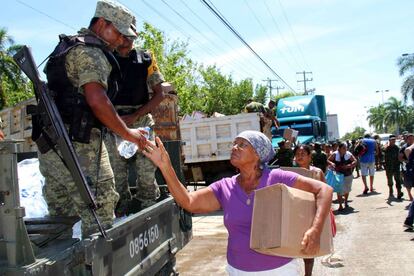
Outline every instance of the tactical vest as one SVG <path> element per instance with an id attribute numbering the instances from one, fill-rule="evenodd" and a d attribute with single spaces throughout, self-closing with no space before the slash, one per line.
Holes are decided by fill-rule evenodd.
<path id="1" fill-rule="evenodd" d="M 69 124 L 69 136 L 73 141 L 89 143 L 90 131 L 93 127 L 100 127 L 101 125 L 86 102 L 84 95 L 79 92 L 79 88 L 74 86 L 68 78 L 65 63 L 67 53 L 73 48 L 80 45 L 84 45 L 90 47 L 95 47 L 101 49 L 111 65 L 112 69 L 108 81 L 108 87 L 107 94 L 110 99 L 115 97 L 118 90 L 118 82 L 121 77 L 120 72 L 119 65 L 112 52 L 107 49 L 105 44 L 98 38 L 92 35 L 77 35 L 73 36 L 59 35 L 60 41 L 50 56 L 46 66 L 45 72 L 47 76 L 48 83 L 48 87 L 51 92 L 64 123 Z"/>
<path id="2" fill-rule="evenodd" d="M 128 57 L 121 57 L 115 53 L 115 56 L 120 66 L 122 77 L 122 82 L 119 90 L 112 102 L 114 106 L 119 105 L 135 106 L 145 104 L 149 101 L 149 93 L 147 84 L 148 68 L 152 62 L 150 53 L 140 50 L 132 50 Z"/>

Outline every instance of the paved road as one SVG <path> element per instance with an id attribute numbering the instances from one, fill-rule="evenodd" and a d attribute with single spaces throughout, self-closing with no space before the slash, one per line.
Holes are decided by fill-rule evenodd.
<path id="1" fill-rule="evenodd" d="M 386 184 L 385 172 L 377 172 L 374 184 L 376 192 L 366 196 L 362 195 L 363 186 L 361 178 L 354 179 L 349 212 L 335 215 L 338 228 L 338 235 L 334 238 L 335 252 L 333 257 L 343 259 L 339 261 L 326 263 L 326 258 L 316 258 L 314 270 L 314 276 L 356 275 L 360 276 L 371 275 L 379 276 L 386 275 L 404 276 L 414 275 L 414 232 L 405 232 L 402 223 L 407 213 L 406 209 L 409 203 L 407 200 L 400 201 L 394 200 L 388 200 L 388 188 Z M 194 227 L 194 239 L 177 255 L 177 268 L 181 275 L 185 276 L 202 275 L 225 275 L 227 233 L 222 222 L 222 217 L 220 213 L 207 216 L 193 217 Z M 333 203 L 333 208 L 337 209 L 338 205 Z"/>

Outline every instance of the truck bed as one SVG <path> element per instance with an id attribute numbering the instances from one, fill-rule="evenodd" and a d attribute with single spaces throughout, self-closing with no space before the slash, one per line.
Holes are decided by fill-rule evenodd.
<path id="1" fill-rule="evenodd" d="M 245 130 L 255 130 L 260 131 L 260 119 L 258 113 L 244 113 L 240 114 L 220 117 L 196 119 L 189 118 L 185 120 L 181 120 L 180 123 L 181 138 L 184 143 L 183 147 L 183 152 L 185 159 L 184 164 L 215 161 L 229 160 L 230 158 L 232 143 L 237 134 Z"/>

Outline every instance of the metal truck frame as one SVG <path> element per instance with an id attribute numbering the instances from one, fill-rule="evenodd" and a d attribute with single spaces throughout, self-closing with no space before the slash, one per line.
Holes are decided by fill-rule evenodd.
<path id="1" fill-rule="evenodd" d="M 0 142 L 0 167 L 2 171 L 0 175 L 0 275 L 175 275 L 175 254 L 188 243 L 192 236 L 191 216 L 176 204 L 172 197 L 165 193 L 161 200 L 156 204 L 124 219 L 119 220 L 109 229 L 104 232 L 94 234 L 81 240 L 72 238 L 69 233 L 73 224 L 80 218 L 66 217 L 50 217 L 35 219 L 24 219 L 25 213 L 24 208 L 20 206 L 17 170 L 17 161 L 20 148 L 19 141 L 11 140 Z M 178 176 L 182 179 L 180 156 L 181 141 L 166 141 L 165 145 L 172 157 L 172 161 Z M 58 137 L 65 137 L 59 142 L 71 149 L 71 142 L 65 139 L 67 129 L 58 127 Z M 63 154 L 64 163 L 77 163 L 77 154 Z M 93 196 L 89 198 L 84 189 L 84 199 L 94 209 Z M 59 115 L 51 118 L 56 125 L 62 123 Z M 75 180 L 84 181 L 81 170 Z M 158 172 L 157 180 L 159 184 L 165 183 Z M 35 86 L 44 88 L 44 83 L 39 81 Z M 20 55 L 21 61 L 26 61 L 27 56 Z M 71 172 L 78 169 L 74 166 L 69 166 Z M 83 185 L 78 185 L 81 191 Z"/>

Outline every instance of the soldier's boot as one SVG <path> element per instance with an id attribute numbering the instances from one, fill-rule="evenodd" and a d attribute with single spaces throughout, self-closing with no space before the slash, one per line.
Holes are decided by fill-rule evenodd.
<path id="1" fill-rule="evenodd" d="M 128 200 L 118 201 L 116 208 L 115 209 L 115 215 L 117 218 L 125 216 L 129 214 L 129 202 Z"/>

